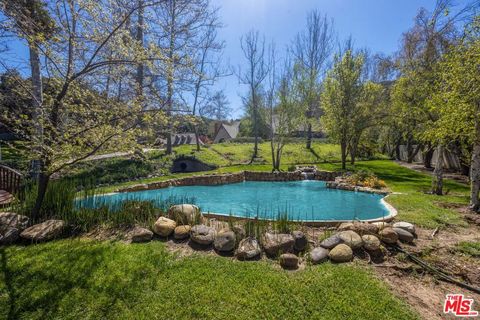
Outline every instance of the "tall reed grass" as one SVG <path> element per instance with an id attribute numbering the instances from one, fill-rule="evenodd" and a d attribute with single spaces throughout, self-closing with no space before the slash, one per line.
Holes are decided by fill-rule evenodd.
<path id="1" fill-rule="evenodd" d="M 159 216 L 166 214 L 169 207 L 176 204 L 188 203 L 195 204 L 195 197 L 179 197 L 171 196 L 165 199 L 159 198 L 147 201 L 141 200 L 133 195 L 125 200 L 117 202 L 110 202 L 102 194 L 98 194 L 89 182 L 66 179 L 50 181 L 39 215 L 31 223 L 37 223 L 49 219 L 62 219 L 77 232 L 86 232 L 97 226 L 116 227 L 127 227 L 135 225 L 148 226 L 152 225 Z M 12 209 L 16 212 L 30 217 L 34 206 L 37 193 L 37 186 L 33 183 L 27 183 L 21 197 L 13 204 Z"/>

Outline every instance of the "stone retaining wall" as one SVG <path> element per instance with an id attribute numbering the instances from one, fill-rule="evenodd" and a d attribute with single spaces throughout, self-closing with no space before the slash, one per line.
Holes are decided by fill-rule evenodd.
<path id="1" fill-rule="evenodd" d="M 277 173 L 263 172 L 243 171 L 243 172 L 228 174 L 219 174 L 203 175 L 173 179 L 146 184 L 141 184 L 119 189 L 118 192 L 128 192 L 158 189 L 174 186 L 210 185 L 228 184 L 246 181 L 294 181 L 303 180 L 302 172 L 279 172 Z M 333 181 L 341 173 L 324 171 L 317 171 L 315 174 L 315 180 Z"/>

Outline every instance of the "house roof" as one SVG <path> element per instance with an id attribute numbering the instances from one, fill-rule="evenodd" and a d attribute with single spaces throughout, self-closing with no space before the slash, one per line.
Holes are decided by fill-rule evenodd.
<path id="1" fill-rule="evenodd" d="M 235 121 L 230 124 L 222 123 L 220 127 L 220 128 L 223 127 L 228 134 L 232 139 L 236 138 L 239 132 L 240 121 Z M 217 133 L 218 135 L 218 130 Z"/>
<path id="2" fill-rule="evenodd" d="M 187 144 L 188 145 L 195 145 L 196 143 L 195 134 L 193 133 L 181 133 L 177 134 L 172 134 L 172 145 L 174 146 Z M 203 143 L 199 138 L 199 144 L 203 146 Z"/>

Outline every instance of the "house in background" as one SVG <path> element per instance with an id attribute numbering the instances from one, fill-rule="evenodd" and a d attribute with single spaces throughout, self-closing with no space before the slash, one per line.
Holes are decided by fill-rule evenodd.
<path id="1" fill-rule="evenodd" d="M 240 121 L 238 120 L 228 123 L 219 122 L 215 123 L 215 132 L 213 142 L 216 143 L 226 142 L 236 138 L 239 135 Z"/>

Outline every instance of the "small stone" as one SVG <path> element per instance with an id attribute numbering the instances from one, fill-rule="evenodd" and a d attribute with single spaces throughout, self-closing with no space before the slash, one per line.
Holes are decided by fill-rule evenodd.
<path id="1" fill-rule="evenodd" d="M 339 233 L 338 234 L 343 243 L 347 244 L 349 246 L 353 249 L 357 249 L 361 247 L 363 243 L 362 238 L 356 232 L 349 230 L 345 231 L 343 231 Z"/>
<path id="2" fill-rule="evenodd" d="M 313 264 L 317 264 L 327 260 L 329 255 L 329 250 L 322 247 L 315 247 L 310 253 L 310 258 Z"/>
<path id="3" fill-rule="evenodd" d="M 163 237 L 168 237 L 174 230 L 176 226 L 176 222 L 174 220 L 164 217 L 160 217 L 155 223 L 153 227 L 153 231 L 157 234 Z"/>
<path id="4" fill-rule="evenodd" d="M 201 214 L 198 206 L 190 204 L 180 204 L 171 206 L 168 212 L 169 218 L 173 220 L 182 225 L 193 224 L 197 223 L 201 221 Z"/>
<path id="5" fill-rule="evenodd" d="M 412 224 L 408 222 L 405 222 L 401 221 L 403 222 L 398 222 L 394 223 L 392 227 L 395 228 L 399 228 L 405 230 L 411 234 L 413 235 L 416 233 L 415 226 Z"/>
<path id="6" fill-rule="evenodd" d="M 177 226 L 174 230 L 174 239 L 179 240 L 183 240 L 189 237 L 190 236 L 191 226 L 189 225 L 179 225 L 181 226 Z"/>
<path id="7" fill-rule="evenodd" d="M 343 241 L 338 235 L 334 235 L 324 240 L 320 243 L 320 246 L 327 249 L 331 249 L 338 245 L 339 244 L 343 243 Z"/>
<path id="8" fill-rule="evenodd" d="M 213 243 L 215 238 L 215 230 L 212 228 L 205 225 L 196 225 L 191 228 L 190 237 L 191 235 L 191 240 L 196 243 L 202 245 L 209 245 Z"/>
<path id="9" fill-rule="evenodd" d="M 408 243 L 412 243 L 414 239 L 414 238 L 413 234 L 412 234 L 406 230 L 401 228 L 398 228 L 394 227 L 393 229 L 397 234 L 400 241 Z"/>
<path id="10" fill-rule="evenodd" d="M 232 231 L 226 230 L 222 230 L 215 236 L 214 245 L 215 249 L 222 252 L 227 252 L 231 251 L 235 248 L 236 238 L 235 233 Z"/>
<path id="11" fill-rule="evenodd" d="M 292 234 L 293 237 L 295 242 L 294 245 L 294 249 L 297 251 L 302 251 L 306 248 L 308 241 L 306 235 L 301 231 L 293 231 Z"/>
<path id="12" fill-rule="evenodd" d="M 363 247 L 368 251 L 376 251 L 380 249 L 381 243 L 379 239 L 376 236 L 372 235 L 363 235 L 362 237 L 363 243 Z"/>
<path id="13" fill-rule="evenodd" d="M 251 237 L 248 237 L 240 241 L 238 248 L 235 255 L 236 255 L 237 259 L 242 260 L 247 260 L 252 259 L 259 256 L 261 252 L 261 249 L 259 244 L 257 240 Z"/>
<path id="14" fill-rule="evenodd" d="M 291 234 L 275 234 L 266 232 L 264 235 L 262 243 L 265 251 L 268 255 L 272 257 L 282 253 L 292 252 L 294 246 L 295 240 Z"/>
<path id="15" fill-rule="evenodd" d="M 49 220 L 32 226 L 24 230 L 20 235 L 22 238 L 33 241 L 47 241 L 59 237 L 63 233 L 65 226 L 65 222 L 62 220 Z"/>
<path id="16" fill-rule="evenodd" d="M 379 236 L 382 241 L 388 244 L 395 244 L 398 240 L 398 234 L 390 227 L 388 227 L 383 229 L 379 232 Z"/>
<path id="17" fill-rule="evenodd" d="M 137 243 L 140 242 L 146 242 L 151 241 L 151 240 L 153 236 L 153 232 L 145 228 L 139 227 L 137 226 L 132 230 L 128 233 L 127 238 L 131 240 L 131 242 Z"/>
<path id="18" fill-rule="evenodd" d="M 296 255 L 289 253 L 285 253 L 287 254 L 281 254 L 279 260 L 281 266 L 285 269 L 294 269 L 298 268 L 299 259 Z"/>
<path id="19" fill-rule="evenodd" d="M 339 244 L 331 250 L 330 249 L 329 255 L 330 259 L 335 262 L 347 262 L 352 260 L 353 258 L 353 252 L 349 245 L 343 244 Z"/>

